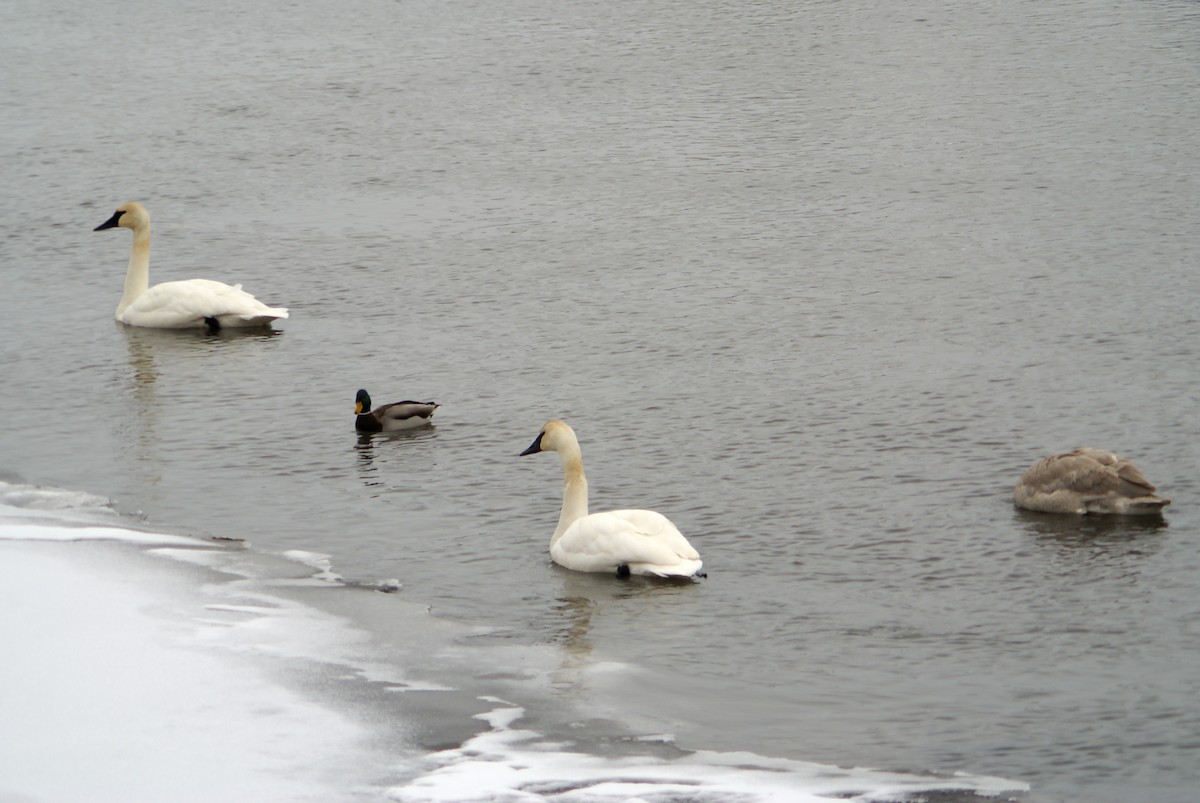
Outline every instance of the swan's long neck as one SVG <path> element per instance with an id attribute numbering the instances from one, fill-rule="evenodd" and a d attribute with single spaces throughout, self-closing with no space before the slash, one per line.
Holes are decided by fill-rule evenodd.
<path id="1" fill-rule="evenodd" d="M 146 224 L 133 230 L 133 238 L 131 254 L 126 275 L 123 295 L 116 310 L 116 316 L 119 318 L 127 307 L 149 288 L 149 260 L 151 233 L 150 224 Z"/>
<path id="2" fill-rule="evenodd" d="M 576 445 L 574 448 L 560 451 L 564 475 L 563 503 L 558 524 L 551 538 L 551 547 L 572 524 L 578 519 L 588 515 L 588 489 L 580 450 Z"/>

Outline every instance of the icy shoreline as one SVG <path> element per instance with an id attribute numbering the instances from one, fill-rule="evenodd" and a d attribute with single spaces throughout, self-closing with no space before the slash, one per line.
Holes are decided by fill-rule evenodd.
<path id="1" fill-rule="evenodd" d="M 977 800 L 979 796 L 1023 795 L 1025 784 L 980 776 L 935 777 L 844 768 L 746 754 L 680 750 L 668 736 L 620 735 L 617 730 L 598 735 L 586 714 L 587 699 L 564 701 L 544 695 L 563 659 L 556 648 L 475 645 L 470 625 L 433 618 L 418 604 L 341 582 L 321 555 L 299 552 L 276 556 L 198 538 L 134 530 L 96 496 L 0 483 L 0 564 L 6 569 L 0 632 L 6 651 L 0 674 L 0 800 L 33 803 L 65 801 L 425 801 L 520 800 L 573 801 L 680 800 L 815 801 Z M 449 678 L 449 685 L 410 678 L 414 667 L 428 678 Z M 585 665 L 576 672 L 613 671 Z"/>
<path id="2" fill-rule="evenodd" d="M 345 783 L 371 750 L 367 728 L 341 713 L 286 688 L 252 660 L 195 646 L 195 627 L 186 620 L 204 610 L 206 602 L 186 566 L 167 561 L 148 561 L 140 550 L 113 544 L 2 540 L 0 557 L 6 570 L 4 614 L 0 615 L 0 639 L 8 647 L 0 669 L 0 688 L 4 689 L 0 718 L 0 798 L 35 801 L 240 800 L 275 801 L 329 801 L 359 799 Z"/>

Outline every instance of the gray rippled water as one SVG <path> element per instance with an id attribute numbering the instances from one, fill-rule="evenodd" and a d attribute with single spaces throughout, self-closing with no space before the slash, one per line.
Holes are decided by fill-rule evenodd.
<path id="1" fill-rule="evenodd" d="M 1200 782 L 1198 475 L 1198 166 L 1200 20 L 1191 3 L 849 3 L 356 3 L 99 5 L 60 0 L 10 8 L 5 25 L 3 240 L 0 468 L 28 480 L 103 494 L 158 525 L 250 539 L 258 549 L 320 551 L 349 580 L 401 579 L 404 597 L 447 619 L 486 626 L 488 644 L 562 646 L 572 662 L 637 664 L 639 680 L 611 687 L 566 680 L 547 700 L 585 696 L 631 726 L 672 732 L 680 745 L 886 769 L 990 774 L 1030 782 L 1035 800 L 1185 801 Z M 550 564 L 546 549 L 561 498 L 556 460 L 517 456 L 548 417 L 566 418 L 580 434 L 595 508 L 649 506 L 670 515 L 706 558 L 709 581 L 685 588 L 570 574 Z M 204 277 L 234 282 L 293 313 L 272 335 L 215 336 L 123 329 L 112 321 L 129 244 L 125 233 L 90 231 L 127 199 L 144 201 L 156 220 L 151 280 Z M 1017 513 L 1008 497 L 1017 475 L 1039 455 L 1084 444 L 1112 448 L 1135 460 L 1175 503 L 1160 522 L 1082 521 Z M 427 397 L 442 402 L 435 428 L 402 437 L 358 437 L 352 427 L 353 392 L 363 386 L 379 401 Z"/>

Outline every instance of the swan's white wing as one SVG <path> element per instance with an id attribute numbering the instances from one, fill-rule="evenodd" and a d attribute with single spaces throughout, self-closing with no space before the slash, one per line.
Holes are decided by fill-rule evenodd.
<path id="1" fill-rule="evenodd" d="M 272 319 L 289 317 L 286 308 L 269 308 L 239 286 L 209 280 L 194 279 L 161 283 L 149 288 L 124 310 L 120 320 L 128 324 L 161 328 L 180 328 L 203 325 L 205 318 L 217 318 L 225 325 L 243 325 L 265 323 Z"/>
<path id="2" fill-rule="evenodd" d="M 691 576 L 702 566 L 696 551 L 674 525 L 664 515 L 648 510 L 618 510 L 588 515 L 575 521 L 551 548 L 552 557 L 563 566 L 582 571 L 615 571 L 619 565 L 627 565 L 633 573 Z"/>

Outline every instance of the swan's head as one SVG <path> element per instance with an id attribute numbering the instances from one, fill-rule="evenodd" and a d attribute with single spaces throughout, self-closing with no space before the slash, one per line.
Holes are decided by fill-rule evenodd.
<path id="1" fill-rule="evenodd" d="M 540 433 L 530 446 L 519 455 L 523 456 L 544 451 L 562 451 L 578 448 L 578 441 L 572 428 L 563 421 L 555 419 L 547 422 L 542 428 Z"/>
<path id="2" fill-rule="evenodd" d="M 149 214 L 141 204 L 135 201 L 130 201 L 118 207 L 112 216 L 108 220 L 96 227 L 93 231 L 99 231 L 117 227 L 122 227 L 132 229 L 138 229 L 149 225 L 150 221 Z"/>
<path id="3" fill-rule="evenodd" d="M 359 415 L 370 412 L 372 403 L 368 392 L 364 389 L 359 389 L 356 394 L 355 407 L 355 413 Z"/>

